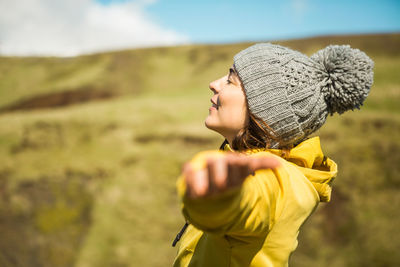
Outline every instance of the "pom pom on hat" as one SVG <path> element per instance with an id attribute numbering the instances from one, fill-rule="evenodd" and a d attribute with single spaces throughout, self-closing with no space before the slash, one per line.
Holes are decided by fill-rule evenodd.
<path id="1" fill-rule="evenodd" d="M 348 45 L 331 45 L 310 56 L 316 62 L 319 69 L 318 75 L 322 82 L 321 89 L 328 107 L 328 110 L 331 115 L 336 112 L 340 114 L 348 110 L 359 109 L 368 95 L 373 81 L 373 72 L 374 62 L 363 52 L 357 49 L 353 49 Z"/>

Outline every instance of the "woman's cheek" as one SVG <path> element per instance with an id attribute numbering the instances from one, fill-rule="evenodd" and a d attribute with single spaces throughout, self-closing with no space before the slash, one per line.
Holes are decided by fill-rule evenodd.
<path id="1" fill-rule="evenodd" d="M 230 124 L 231 128 L 238 130 L 243 128 L 245 125 L 246 121 L 247 111 L 244 97 L 243 99 L 239 96 L 236 97 L 231 99 L 231 101 L 224 107 L 223 112 L 221 112 L 222 118 L 223 116 L 224 121 Z"/>
<path id="2" fill-rule="evenodd" d="M 240 128 L 241 123 L 240 122 L 241 113 L 232 105 L 229 106 L 221 106 L 221 107 L 218 111 L 219 122 L 220 122 L 222 127 L 233 130 Z"/>

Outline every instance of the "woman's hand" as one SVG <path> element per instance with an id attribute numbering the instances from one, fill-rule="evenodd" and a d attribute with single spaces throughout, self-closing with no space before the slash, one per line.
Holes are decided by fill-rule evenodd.
<path id="1" fill-rule="evenodd" d="M 185 178 L 186 188 L 186 195 L 190 198 L 198 198 L 218 194 L 225 191 L 230 188 L 240 186 L 248 175 L 254 175 L 256 170 L 263 169 L 275 168 L 279 166 L 279 161 L 271 157 L 262 157 L 256 158 L 237 153 L 229 153 L 221 157 L 211 157 L 207 159 L 206 168 L 196 171 L 193 168 L 190 163 L 186 163 L 183 168 L 183 174 Z"/>

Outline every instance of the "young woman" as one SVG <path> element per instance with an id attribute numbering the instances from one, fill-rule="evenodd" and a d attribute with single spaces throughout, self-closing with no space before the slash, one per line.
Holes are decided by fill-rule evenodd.
<path id="1" fill-rule="evenodd" d="M 323 125 L 328 115 L 360 107 L 367 96 L 373 81 L 373 61 L 358 49 L 353 49 L 348 46 L 329 46 L 310 57 L 282 46 L 266 43 L 251 46 L 235 55 L 233 65 L 226 76 L 210 83 L 210 89 L 214 94 L 211 100 L 212 104 L 205 122 L 206 127 L 221 134 L 225 139 L 219 150 L 201 152 L 184 166 L 182 174 L 177 183 L 178 192 L 182 203 L 182 211 L 187 223 L 174 241 L 174 245 L 181 239 L 174 266 L 287 266 L 290 253 L 295 250 L 300 227 L 316 208 L 319 202 L 329 202 L 331 192 L 331 184 L 337 173 L 337 164 L 323 154 L 318 136 L 310 138 L 311 134 Z"/>

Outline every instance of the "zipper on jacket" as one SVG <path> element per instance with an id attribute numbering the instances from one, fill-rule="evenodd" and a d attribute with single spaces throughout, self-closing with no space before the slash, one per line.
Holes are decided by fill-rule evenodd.
<path id="1" fill-rule="evenodd" d="M 185 222 L 185 224 L 180 231 L 176 236 L 172 244 L 172 247 L 175 247 L 176 244 L 181 238 L 189 224 L 188 222 Z"/>

